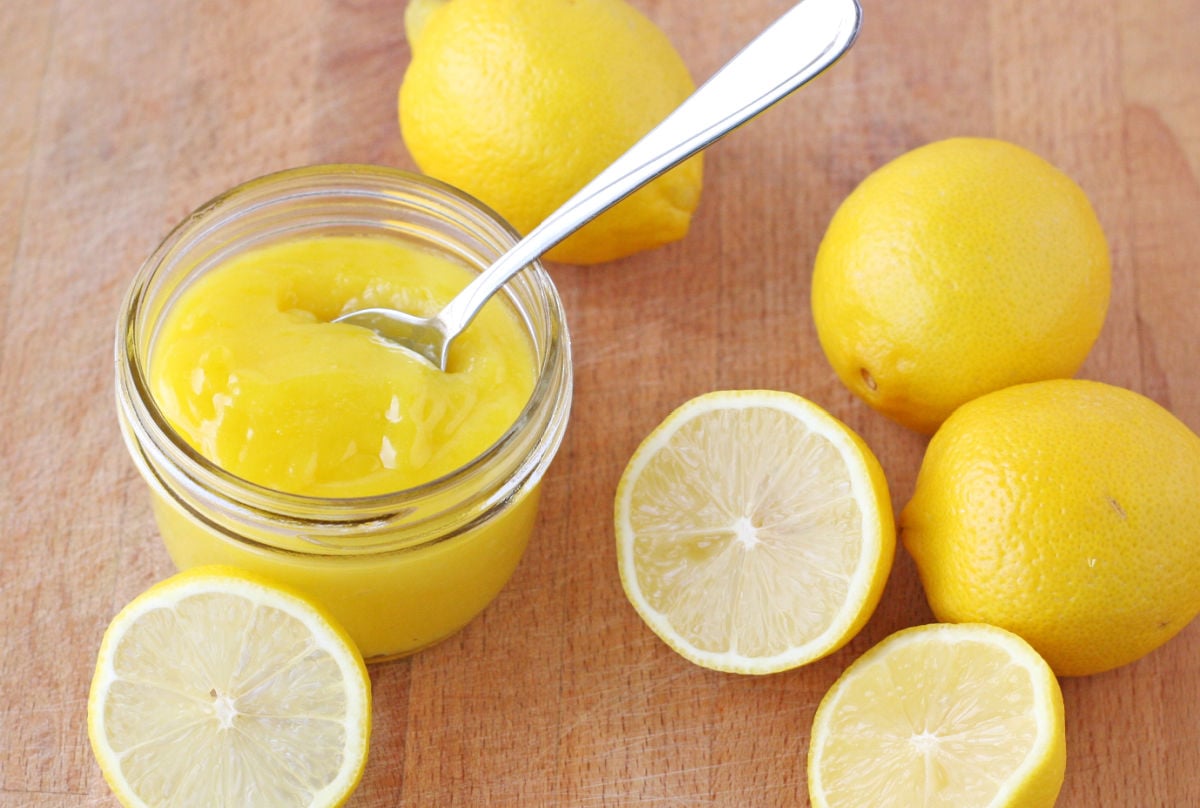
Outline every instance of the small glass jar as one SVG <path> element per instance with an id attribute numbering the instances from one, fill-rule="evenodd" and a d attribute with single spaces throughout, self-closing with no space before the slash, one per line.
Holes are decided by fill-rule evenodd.
<path id="1" fill-rule="evenodd" d="M 539 366 L 533 394 L 515 423 L 485 452 L 457 470 L 416 488 L 347 500 L 285 494 L 241 479 L 201 456 L 170 426 L 153 399 L 147 371 L 160 324 L 181 291 L 206 272 L 241 253 L 279 241 L 323 235 L 371 234 L 403 239 L 480 271 L 516 242 L 517 236 L 499 217 L 463 193 L 431 179 L 401 171 L 371 166 L 333 165 L 283 171 L 239 186 L 204 205 L 173 230 L 137 273 L 119 316 L 116 344 L 116 389 L 120 426 L 129 451 L 151 490 L 153 511 L 168 552 L 180 570 L 203 564 L 226 564 L 255 571 L 300 590 L 327 607 L 353 637 L 368 662 L 403 656 L 436 643 L 462 628 L 494 599 L 516 568 L 534 527 L 540 481 L 563 439 L 573 390 L 570 344 L 561 301 L 547 271 L 537 261 L 516 275 L 500 293 L 524 324 Z"/>

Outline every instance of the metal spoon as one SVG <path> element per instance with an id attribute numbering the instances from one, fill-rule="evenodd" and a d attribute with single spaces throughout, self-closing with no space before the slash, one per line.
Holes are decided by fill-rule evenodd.
<path id="1" fill-rule="evenodd" d="M 435 317 L 419 317 L 389 308 L 368 308 L 341 315 L 335 321 L 368 327 L 386 339 L 412 351 L 445 371 L 451 342 L 467 327 L 484 303 L 512 276 L 607 208 L 808 82 L 836 60 L 855 41 L 863 16 L 857 0 L 803 0 L 758 36 L 650 132 L 467 285 Z"/>

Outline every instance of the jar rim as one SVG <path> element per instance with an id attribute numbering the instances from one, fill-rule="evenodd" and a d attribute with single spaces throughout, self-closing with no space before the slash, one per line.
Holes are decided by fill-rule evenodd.
<path id="1" fill-rule="evenodd" d="M 533 391 L 512 424 L 487 448 L 467 462 L 431 480 L 396 491 L 353 497 L 328 497 L 282 491 L 235 475 L 198 452 L 168 423 L 151 392 L 140 344 L 144 336 L 142 319 L 153 279 L 179 250 L 237 216 L 284 199 L 338 192 L 377 198 L 395 197 L 399 192 L 420 193 L 423 202 L 469 216 L 471 225 L 483 228 L 482 236 L 503 239 L 502 250 L 519 240 L 519 235 L 498 213 L 468 194 L 437 179 L 396 168 L 354 163 L 336 163 L 289 168 L 248 180 L 208 200 L 170 230 L 135 274 L 124 297 L 116 331 L 117 396 L 120 413 L 131 422 L 139 452 L 150 452 L 155 460 L 180 468 L 185 476 L 251 510 L 281 514 L 302 521 L 330 522 L 330 512 L 338 524 L 387 518 L 442 495 L 488 466 L 498 456 L 509 450 L 541 415 L 539 411 L 558 396 L 560 415 L 532 446 L 551 458 L 561 442 L 571 395 L 571 350 L 562 301 L 545 267 L 535 259 L 516 276 L 532 279 L 537 304 L 546 307 L 550 332 L 543 351 L 535 344 L 539 364 Z M 536 465 L 524 457 L 520 468 Z"/>

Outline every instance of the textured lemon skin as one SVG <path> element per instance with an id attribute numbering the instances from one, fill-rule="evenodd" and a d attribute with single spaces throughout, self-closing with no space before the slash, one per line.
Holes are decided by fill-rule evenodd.
<path id="1" fill-rule="evenodd" d="M 1010 648 L 1021 660 L 1035 689 L 1041 697 L 1042 723 L 1045 734 L 1038 748 L 1032 752 L 1022 771 L 1010 784 L 1005 794 L 987 808 L 1053 808 L 1065 779 L 1066 753 L 1065 710 L 1060 686 L 1048 664 L 1021 638 L 998 627 L 985 624 L 931 624 L 911 627 L 894 633 L 867 651 L 846 669 L 822 699 L 815 714 L 807 763 L 809 794 L 814 808 L 862 808 L 829 800 L 823 785 L 822 754 L 836 712 L 848 709 L 870 711 L 871 705 L 846 705 L 841 701 L 844 688 L 857 677 L 862 669 L 885 662 L 890 656 L 903 655 L 927 642 L 940 642 L 993 643 Z M 900 687 L 919 687 L 920 683 L 903 681 L 895 683 Z M 864 761 L 864 766 L 876 767 L 887 761 Z"/>
<path id="2" fill-rule="evenodd" d="M 915 430 L 930 434 L 956 407 L 979 395 L 1018 383 L 1074 376 L 1101 331 L 1109 302 L 1111 282 L 1110 258 L 1102 228 L 1084 192 L 1065 174 L 1032 152 L 1004 141 L 982 138 L 955 138 L 925 145 L 899 157 L 870 174 L 839 206 L 818 249 L 812 280 L 811 304 L 820 343 L 833 369 L 853 392 L 883 414 Z"/>
<path id="3" fill-rule="evenodd" d="M 412 57 L 399 92 L 399 121 L 405 144 L 421 171 L 462 189 L 493 208 L 522 234 L 532 229 L 688 97 L 695 87 L 684 62 L 664 33 L 624 0 L 413 0 L 406 13 Z M 604 213 L 547 254 L 551 259 L 583 265 L 608 261 L 683 238 L 699 201 L 703 160 L 696 155 Z"/>
<path id="4" fill-rule="evenodd" d="M 912 498 L 899 517 L 902 541 L 916 563 L 931 608 L 939 620 L 985 622 L 1005 627 L 1028 640 L 1060 675 L 1089 675 L 1136 661 L 1174 636 L 1200 611 L 1200 438 L 1167 410 L 1142 395 L 1103 383 L 1079 380 L 1053 380 L 1017 386 L 983 396 L 956 411 L 929 442 Z"/>

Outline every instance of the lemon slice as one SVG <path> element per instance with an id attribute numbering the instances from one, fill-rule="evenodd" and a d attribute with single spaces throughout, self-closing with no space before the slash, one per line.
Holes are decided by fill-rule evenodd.
<path id="1" fill-rule="evenodd" d="M 721 391 L 694 398 L 672 413 L 637 449 L 624 472 L 616 496 L 615 525 L 620 576 L 630 602 L 652 630 L 681 655 L 705 668 L 751 674 L 771 673 L 811 662 L 840 648 L 865 624 L 879 600 L 894 556 L 895 532 L 887 485 L 878 461 L 859 437 L 820 407 L 798 396 L 778 391 Z"/>
<path id="2" fill-rule="evenodd" d="M 809 790 L 814 807 L 921 808 L 925 806 L 1042 808 L 1052 806 L 1063 783 L 1065 763 L 1064 711 L 1060 688 L 1048 664 L 1022 639 L 1006 630 L 983 624 L 935 624 L 903 630 L 884 640 L 853 663 L 824 697 L 814 718 L 808 765 Z"/>
<path id="3" fill-rule="evenodd" d="M 366 760 L 370 727 L 370 686 L 363 660 L 349 638 L 319 607 L 266 581 L 232 569 L 208 567 L 181 573 L 154 586 L 127 605 L 110 624 L 102 643 L 88 701 L 88 728 L 94 754 L 112 790 L 125 806 L 334 806 L 342 804 L 358 784 Z"/>

